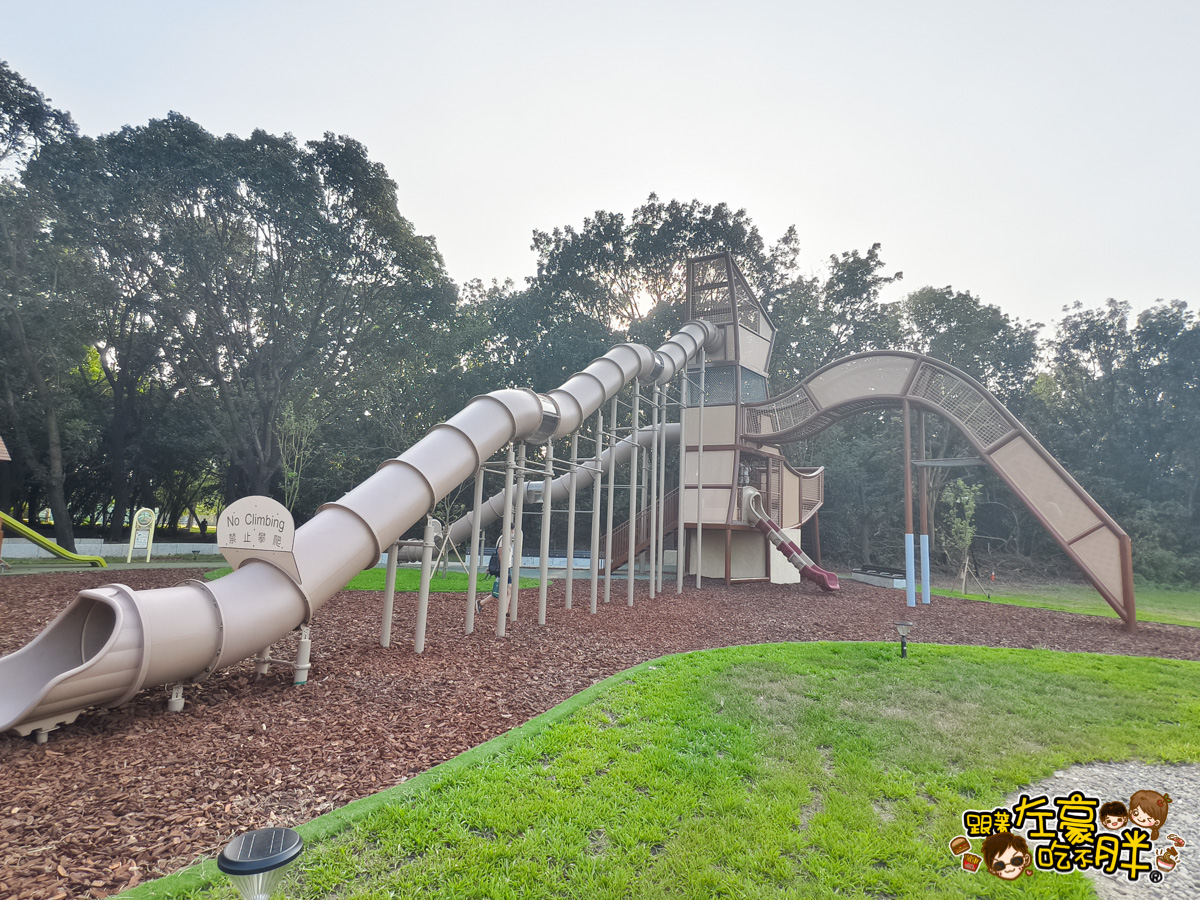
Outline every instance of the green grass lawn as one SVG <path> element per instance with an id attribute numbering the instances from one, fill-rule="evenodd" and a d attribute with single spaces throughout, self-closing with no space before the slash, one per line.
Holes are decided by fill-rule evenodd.
<path id="1" fill-rule="evenodd" d="M 465 594 L 468 588 L 468 574 L 463 572 L 449 571 L 443 575 L 435 573 L 431 579 L 430 592 L 456 592 Z M 386 568 L 371 568 L 363 571 L 354 577 L 346 587 L 347 590 L 379 591 L 385 590 Z M 420 570 L 412 568 L 397 568 L 396 592 L 418 592 L 420 583 Z M 494 578 L 480 573 L 478 591 L 490 591 Z M 205 573 L 205 579 L 211 580 L 230 573 L 231 569 L 226 567 Z M 520 580 L 520 588 L 536 587 L 540 584 L 537 578 L 523 576 Z"/>
<path id="2" fill-rule="evenodd" d="M 983 594 L 966 594 L 934 588 L 931 593 L 940 596 L 963 597 L 970 599 L 1049 609 L 1114 618 L 1119 618 L 1110 605 L 1090 586 L 1067 583 L 1039 585 L 1020 591 L 1001 587 L 989 598 Z M 1200 626 L 1200 590 L 1180 590 L 1141 586 L 1135 589 L 1136 613 L 1139 621 L 1157 622 L 1169 624 Z"/>
<path id="3" fill-rule="evenodd" d="M 1084 876 L 1039 873 L 1015 886 L 984 874 L 964 873 L 948 849 L 965 809 L 993 809 L 1009 793 L 1073 763 L 1100 760 L 1197 761 L 1200 757 L 1200 663 L 1039 651 L 911 645 L 909 659 L 901 661 L 895 644 L 812 643 L 742 647 L 668 657 L 618 675 L 528 724 L 412 781 L 302 827 L 309 845 L 282 895 L 297 900 L 432 898 L 865 898 L 1081 898 L 1094 896 Z M 133 890 L 136 897 L 233 898 L 235 893 L 207 866 Z"/>

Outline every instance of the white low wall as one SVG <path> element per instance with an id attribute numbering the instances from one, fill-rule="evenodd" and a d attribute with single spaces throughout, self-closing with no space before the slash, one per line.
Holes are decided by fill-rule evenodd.
<path id="1" fill-rule="evenodd" d="M 170 557 L 191 557 L 196 550 L 202 556 L 220 556 L 216 543 L 198 543 L 194 542 L 178 543 L 156 541 L 151 550 L 151 558 Z M 0 553 L 6 559 L 57 559 L 56 555 L 24 538 L 5 535 Z M 98 556 L 108 559 L 124 559 L 128 553 L 128 543 L 109 543 L 94 539 L 76 539 L 76 552 L 81 555 Z M 145 559 L 145 550 L 134 550 L 133 560 Z"/>

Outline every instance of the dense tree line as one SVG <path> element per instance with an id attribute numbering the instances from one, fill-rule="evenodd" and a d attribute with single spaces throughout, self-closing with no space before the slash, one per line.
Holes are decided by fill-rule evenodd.
<path id="1" fill-rule="evenodd" d="M 289 135 L 216 136 L 179 113 L 92 139 L 10 68 L 0 62 L 0 429 L 14 460 L 0 467 L 0 508 L 32 521 L 48 507 L 59 543 L 73 548 L 74 528 L 85 524 L 118 539 L 133 508 L 159 507 L 164 524 L 248 493 L 274 493 L 303 519 L 453 413 L 472 395 L 509 384 L 548 389 L 622 339 L 656 345 L 682 322 L 683 264 L 689 256 L 729 249 L 779 326 L 771 384 L 777 394 L 841 355 L 871 349 L 909 349 L 947 360 L 990 388 L 1132 535 L 1138 573 L 1159 582 L 1200 582 L 1200 400 L 1200 325 L 1184 302 L 1160 303 L 1133 319 L 1124 303 L 1068 310 L 1052 335 L 952 287 L 921 287 L 894 304 L 881 302 L 881 290 L 902 276 L 887 269 L 879 245 L 834 255 L 819 276 L 800 273 L 795 228 L 769 244 L 743 209 L 650 197 L 630 215 L 601 211 L 581 224 L 533 233 L 538 272 L 523 285 L 450 281 L 433 239 L 419 235 L 398 210 L 395 183 L 360 143 L 342 135 L 301 143 Z M 821 519 L 825 550 L 845 560 L 898 560 L 902 498 L 899 415 L 888 413 L 851 419 L 788 451 L 796 463 L 827 465 L 827 505 Z M 957 524 L 970 509 L 976 555 L 990 548 L 1033 559 L 1053 558 L 1054 545 L 997 479 L 982 470 L 935 470 L 931 489 L 941 556 L 950 559 Z M 931 417 L 927 429 L 931 456 L 963 455 L 967 447 L 951 428 Z"/>

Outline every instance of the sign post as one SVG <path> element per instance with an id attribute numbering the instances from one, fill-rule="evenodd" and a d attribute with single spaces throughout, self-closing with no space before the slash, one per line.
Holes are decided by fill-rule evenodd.
<path id="1" fill-rule="evenodd" d="M 289 510 L 275 499 L 263 496 L 249 496 L 241 499 L 227 507 L 218 517 L 217 532 L 218 548 L 231 567 L 236 570 L 248 560 L 255 559 L 266 562 L 282 570 L 298 585 L 301 581 L 293 552 L 295 529 L 293 518 Z"/>
<path id="2" fill-rule="evenodd" d="M 127 563 L 131 562 L 135 550 L 145 550 L 145 562 L 150 561 L 157 515 L 157 511 L 149 508 L 138 509 L 134 515 L 129 547 L 127 555 Z"/>

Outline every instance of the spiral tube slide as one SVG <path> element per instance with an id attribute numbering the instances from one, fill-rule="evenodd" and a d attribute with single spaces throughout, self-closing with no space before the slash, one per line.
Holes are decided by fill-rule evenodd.
<path id="1" fill-rule="evenodd" d="M 381 553 L 496 452 L 515 439 L 540 443 L 575 432 L 585 419 L 629 383 L 664 384 L 701 350 L 717 350 L 722 334 L 711 322 L 689 321 L 657 351 L 632 343 L 618 345 L 549 394 L 507 388 L 476 398 L 400 456 L 385 462 L 373 476 L 335 502 L 327 504 L 295 534 L 294 551 L 300 583 L 266 562 L 251 560 L 229 575 L 210 583 L 190 581 L 171 588 L 137 591 L 116 583 L 83 592 L 27 646 L 0 659 L 0 731 L 44 732 L 71 721 L 89 705 L 119 706 L 144 687 L 205 679 L 219 669 L 258 653 L 305 622 L 358 572 L 377 563 Z"/>
<path id="2" fill-rule="evenodd" d="M 795 543 L 791 541 L 778 525 L 766 515 L 762 503 L 761 496 L 757 490 L 748 487 L 743 489 L 743 506 L 753 525 L 769 539 L 801 574 L 804 578 L 816 582 L 824 591 L 831 592 L 841 590 L 837 575 L 818 567 Z"/>

